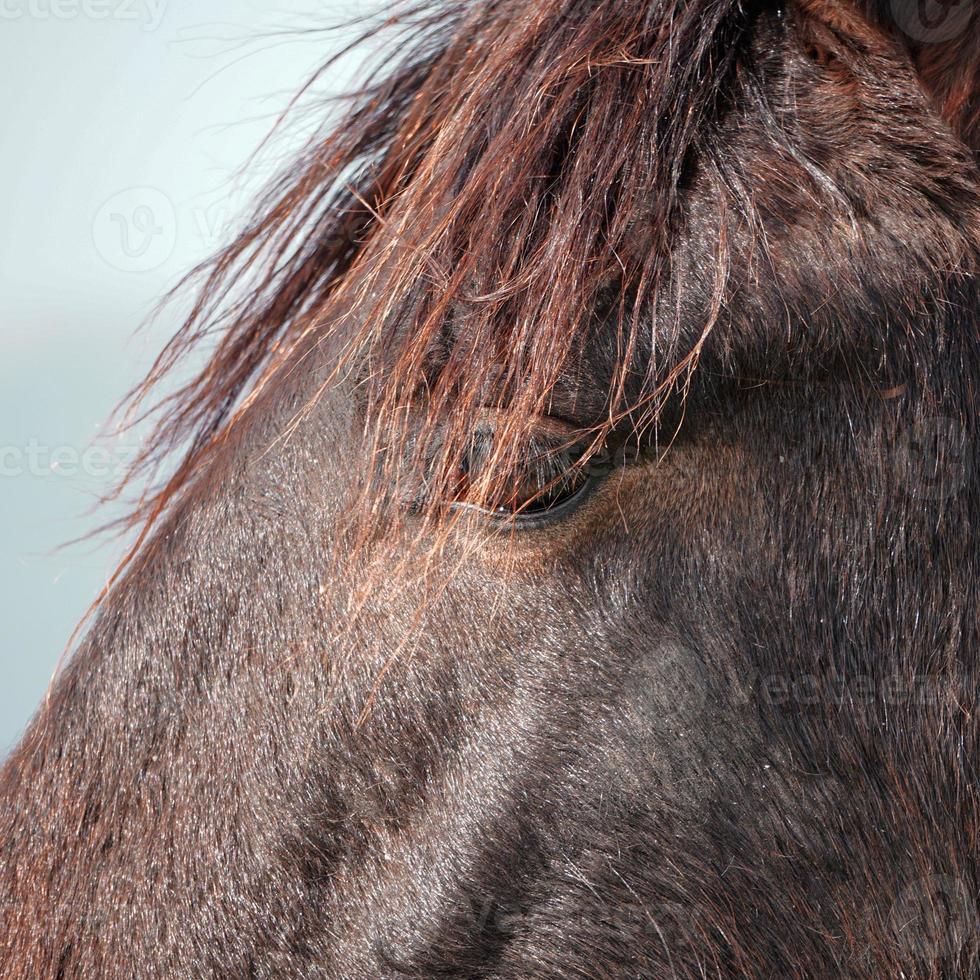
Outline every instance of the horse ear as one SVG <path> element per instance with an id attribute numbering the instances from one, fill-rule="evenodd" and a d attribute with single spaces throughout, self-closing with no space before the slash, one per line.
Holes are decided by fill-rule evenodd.
<path id="1" fill-rule="evenodd" d="M 881 14 L 894 28 L 905 44 L 919 72 L 923 87 L 935 102 L 941 114 L 959 136 L 976 152 L 980 152 L 980 11 L 976 0 L 874 0 Z"/>

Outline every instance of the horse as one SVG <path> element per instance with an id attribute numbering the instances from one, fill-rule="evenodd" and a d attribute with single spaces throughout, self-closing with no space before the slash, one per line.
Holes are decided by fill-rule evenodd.
<path id="1" fill-rule="evenodd" d="M 834 0 L 416 0 L 362 26 L 362 44 L 387 51 L 266 192 L 238 237 L 189 277 L 193 309 L 124 409 L 153 430 L 125 485 L 137 494 L 125 525 L 132 545 L 0 778 L 1 975 L 10 978 L 130 977 L 475 978 L 966 978 L 980 976 L 978 645 L 980 494 L 976 448 L 980 368 L 980 23 L 972 5 Z M 204 367 L 181 386 L 172 371 L 205 345 Z"/>

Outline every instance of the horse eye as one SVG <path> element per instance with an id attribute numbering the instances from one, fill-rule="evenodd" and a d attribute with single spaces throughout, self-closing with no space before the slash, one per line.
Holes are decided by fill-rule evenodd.
<path id="1" fill-rule="evenodd" d="M 453 504 L 454 509 L 476 510 L 496 519 L 519 524 L 538 523 L 563 516 L 585 499 L 611 467 L 610 454 L 604 450 L 597 450 L 590 444 L 549 443 L 545 441 L 534 441 L 520 462 L 506 477 L 495 480 L 488 472 L 494 461 L 492 433 L 479 432 L 461 462 L 458 487 Z"/>

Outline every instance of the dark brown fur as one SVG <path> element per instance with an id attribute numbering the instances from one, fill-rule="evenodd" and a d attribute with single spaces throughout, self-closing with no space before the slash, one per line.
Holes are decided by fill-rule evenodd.
<path id="1" fill-rule="evenodd" d="M 157 436 L 133 473 L 141 476 L 191 440 L 171 476 L 147 492 L 131 520 L 138 542 L 100 603 L 88 632 L 0 777 L 4 977 L 539 977 L 966 978 L 980 975 L 978 649 L 980 485 L 977 465 L 980 57 L 976 14 L 953 38 L 928 43 L 899 31 L 888 9 L 816 1 L 746 7 L 724 0 L 482 0 L 405 8 L 390 22 L 407 53 L 352 100 L 349 114 L 270 192 L 244 236 L 203 270 L 199 304 L 134 399 L 134 413 L 188 347 L 218 331 L 217 349 L 200 377 L 157 409 Z M 616 465 L 574 511 L 535 523 L 493 520 L 480 510 L 511 500 L 534 446 L 557 431 L 586 446 L 583 469 L 610 450 Z M 494 436 L 479 473 L 471 468 L 475 437 Z"/>

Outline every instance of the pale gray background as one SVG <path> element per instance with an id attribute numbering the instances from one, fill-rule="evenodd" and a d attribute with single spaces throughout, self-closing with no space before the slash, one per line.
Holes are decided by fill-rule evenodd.
<path id="1" fill-rule="evenodd" d="M 98 437 L 112 409 L 175 326 L 174 313 L 134 337 L 135 331 L 167 286 L 229 236 L 246 203 L 304 136 L 297 124 L 240 179 L 235 176 L 297 87 L 337 41 L 334 36 L 300 31 L 358 13 L 362 0 L 274 0 L 0 0 L 0 91 L 4 92 L 0 137 L 0 518 L 0 757 L 11 747 L 42 698 L 67 638 L 119 557 L 119 544 L 54 549 L 93 528 L 102 516 L 85 513 L 113 476 L 108 451 L 124 457 L 126 447 Z M 355 67 L 348 65 L 327 79 L 327 87 L 345 86 Z"/>

